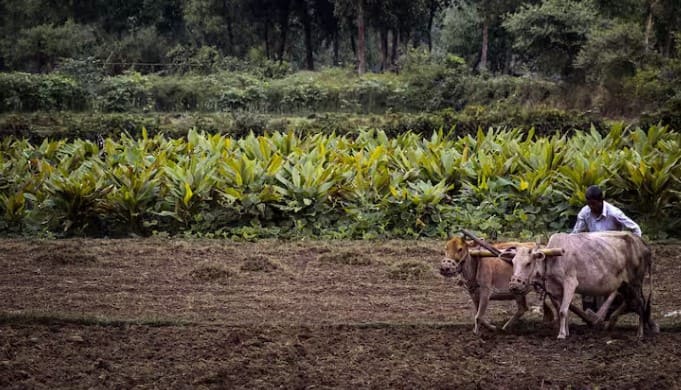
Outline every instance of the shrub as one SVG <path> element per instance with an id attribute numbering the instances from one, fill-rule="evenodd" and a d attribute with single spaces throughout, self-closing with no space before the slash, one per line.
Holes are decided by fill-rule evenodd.
<path id="1" fill-rule="evenodd" d="M 150 105 L 150 84 L 148 78 L 138 73 L 133 72 L 122 76 L 114 77 L 108 77 L 103 80 L 97 92 L 97 108 L 102 111 L 107 112 L 115 112 L 136 111 L 140 109 L 148 109 Z"/>
<path id="2" fill-rule="evenodd" d="M 87 98 L 85 92 L 78 83 L 69 77 L 57 74 L 41 75 L 22 73 L 0 73 L 0 112 L 17 111 L 27 112 L 41 110 L 79 110 L 87 107 Z"/>

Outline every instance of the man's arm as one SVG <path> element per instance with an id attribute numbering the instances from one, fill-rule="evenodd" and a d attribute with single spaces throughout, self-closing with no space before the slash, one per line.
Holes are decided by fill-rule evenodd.
<path id="1" fill-rule="evenodd" d="M 616 209 L 613 215 L 620 224 L 624 227 L 629 230 L 634 234 L 640 237 L 642 236 L 642 232 L 639 225 L 627 216 L 620 209 Z"/>
<path id="2" fill-rule="evenodd" d="M 572 233 L 577 233 L 584 232 L 588 231 L 588 227 L 587 225 L 582 211 L 580 211 L 577 216 L 577 219 L 572 231 Z"/>

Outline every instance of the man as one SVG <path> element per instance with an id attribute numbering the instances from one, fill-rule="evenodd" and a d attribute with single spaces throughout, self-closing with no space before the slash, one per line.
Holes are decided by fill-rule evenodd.
<path id="1" fill-rule="evenodd" d="M 585 194 L 587 203 L 578 214 L 572 233 L 623 230 L 629 230 L 634 234 L 640 237 L 642 234 L 639 225 L 632 220 L 627 216 L 618 208 L 609 203 L 604 201 L 603 193 L 598 186 L 594 185 L 588 187 Z M 582 296 L 583 309 L 597 311 L 604 301 L 606 297 Z"/>

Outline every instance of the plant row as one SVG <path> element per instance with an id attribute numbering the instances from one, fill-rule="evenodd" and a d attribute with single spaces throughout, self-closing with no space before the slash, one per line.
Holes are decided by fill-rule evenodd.
<path id="1" fill-rule="evenodd" d="M 605 188 L 607 197 L 640 222 L 647 236 L 661 237 L 678 231 L 681 214 L 681 136 L 667 127 L 629 128 L 614 124 L 605 135 L 593 129 L 568 135 L 537 136 L 518 129 L 481 131 L 460 138 L 439 130 L 427 137 L 409 132 L 391 138 L 379 130 L 365 130 L 354 136 L 318 134 L 300 137 L 289 131 L 238 138 L 189 130 L 185 138 L 150 137 L 144 130 L 138 139 L 124 134 L 117 139 L 107 138 L 99 144 L 86 140 L 46 140 L 38 144 L 12 137 L 4 138 L 0 145 L 0 230 L 7 234 L 106 235 L 188 234 L 219 237 L 308 236 L 334 238 L 415 237 L 445 237 L 465 227 L 485 234 L 527 238 L 550 232 L 569 230 L 583 201 L 586 186 L 597 183 Z"/>
<path id="2" fill-rule="evenodd" d="M 433 112 L 412 113 L 400 112 L 377 114 L 320 113 L 303 116 L 288 116 L 245 112 L 225 113 L 139 113 L 45 112 L 0 114 L 0 138 L 11 135 L 20 138 L 27 138 L 36 144 L 45 139 L 86 139 L 95 140 L 98 136 L 117 138 L 123 132 L 138 138 L 143 127 L 151 137 L 161 133 L 172 138 L 185 137 L 191 129 L 213 134 L 218 133 L 237 138 L 246 137 L 250 132 L 260 136 L 273 131 L 284 132 L 293 131 L 301 136 L 321 133 L 354 136 L 370 128 L 382 130 L 390 137 L 407 132 L 428 135 L 441 129 L 455 129 L 456 135 L 475 134 L 479 127 L 534 128 L 537 135 L 549 135 L 555 133 L 568 133 L 578 129 L 588 128 L 593 125 L 600 131 L 605 131 L 608 126 L 593 115 L 547 108 L 525 108 L 514 106 L 497 105 L 492 107 L 470 106 L 459 112 L 449 109 Z"/>
<path id="3" fill-rule="evenodd" d="M 97 74 L 78 74 L 73 76 L 63 73 L 38 74 L 18 73 L 0 73 L 0 112 L 26 112 L 55 110 L 113 112 L 161 112 L 196 111 L 204 112 L 247 111 L 265 113 L 334 112 L 372 113 L 390 111 L 412 111 L 435 110 L 453 107 L 459 109 L 471 104 L 487 104 L 497 101 L 529 104 L 548 103 L 559 99 L 560 88 L 553 82 L 510 77 L 487 78 L 468 75 L 462 68 L 449 68 L 442 66 L 430 66 L 416 72 L 400 74 L 368 74 L 361 77 L 342 69 L 330 69 L 319 72 L 299 72 L 280 79 L 264 79 L 245 73 L 226 72 L 207 75 L 170 76 L 144 75 L 133 73 L 116 76 L 104 76 Z"/>

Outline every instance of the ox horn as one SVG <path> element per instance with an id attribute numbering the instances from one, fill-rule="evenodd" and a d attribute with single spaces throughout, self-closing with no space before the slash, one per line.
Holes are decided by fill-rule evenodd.
<path id="1" fill-rule="evenodd" d="M 547 256 L 560 256 L 564 254 L 565 250 L 562 248 L 543 248 L 538 250 L 538 252 L 540 252 Z"/>

